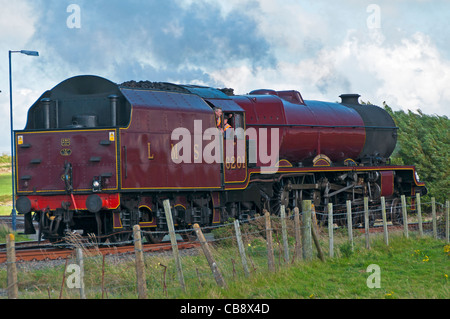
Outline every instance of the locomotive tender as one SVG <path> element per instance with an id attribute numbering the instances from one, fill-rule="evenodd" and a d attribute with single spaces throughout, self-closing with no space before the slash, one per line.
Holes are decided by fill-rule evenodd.
<path id="1" fill-rule="evenodd" d="M 42 95 L 30 108 L 25 128 L 14 132 L 17 206 L 18 213 L 26 215 L 26 233 L 35 233 L 31 218 L 39 221 L 39 237 L 55 240 L 63 238 L 68 231 L 77 231 L 116 241 L 128 239 L 133 225 L 138 224 L 146 231 L 148 240 L 156 242 L 162 239 L 162 231 L 167 229 L 162 200 L 170 199 L 174 223 L 179 228 L 186 228 L 195 223 L 206 225 L 224 223 L 229 217 L 242 219 L 261 213 L 264 208 L 274 214 L 278 214 L 281 204 L 290 210 L 306 199 L 312 200 L 316 210 L 325 210 L 328 203 L 341 205 L 350 199 L 355 207 L 362 206 L 364 196 L 369 197 L 371 205 L 379 205 L 381 196 L 387 198 L 387 210 L 393 222 L 400 221 L 401 213 L 397 207 L 401 195 L 412 196 L 416 193 L 426 194 L 425 184 L 419 181 L 414 166 L 392 166 L 389 159 L 395 147 L 398 129 L 389 114 L 378 106 L 359 104 L 357 94 L 341 94 L 341 103 L 305 101 L 298 91 L 255 90 L 246 95 L 234 95 L 230 89 L 221 90 L 202 86 L 130 81 L 119 85 L 98 76 L 76 76 L 62 82 Z M 234 134 L 224 136 L 216 126 L 215 108 L 221 108 L 223 113 L 220 122 L 229 121 Z M 360 222 L 356 215 L 353 222 Z"/>

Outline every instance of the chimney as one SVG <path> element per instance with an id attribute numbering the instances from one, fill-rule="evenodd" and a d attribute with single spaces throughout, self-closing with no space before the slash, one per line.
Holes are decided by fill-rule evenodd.
<path id="1" fill-rule="evenodd" d="M 44 109 L 44 127 L 45 129 L 49 129 L 50 127 L 50 107 L 51 99 L 47 98 L 44 98 L 40 100 Z"/>
<path id="2" fill-rule="evenodd" d="M 117 108 L 118 98 L 120 98 L 116 95 L 111 95 L 107 97 L 110 99 L 111 118 L 111 124 L 112 126 L 116 126 L 117 124 Z"/>
<path id="3" fill-rule="evenodd" d="M 359 105 L 359 101 L 358 100 L 360 96 L 359 94 L 343 94 L 339 96 L 341 99 L 341 104 L 348 104 Z"/>

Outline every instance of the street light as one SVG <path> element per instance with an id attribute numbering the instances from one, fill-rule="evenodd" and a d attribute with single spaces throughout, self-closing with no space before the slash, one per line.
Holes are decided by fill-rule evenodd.
<path id="1" fill-rule="evenodd" d="M 13 53 L 19 53 L 24 54 L 30 56 L 39 56 L 39 53 L 36 51 L 23 50 L 17 51 L 13 51 L 9 50 L 9 75 L 10 97 L 10 124 L 11 146 L 11 158 L 12 180 L 12 213 L 11 211 L 12 219 L 12 227 L 14 232 L 16 229 L 16 221 L 15 198 L 15 182 L 14 155 L 14 151 L 15 147 L 13 129 L 13 117 L 12 94 L 12 78 L 11 55 Z"/>

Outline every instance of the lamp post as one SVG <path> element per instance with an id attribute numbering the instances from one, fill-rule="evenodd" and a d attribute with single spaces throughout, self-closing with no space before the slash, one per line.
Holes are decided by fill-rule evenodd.
<path id="1" fill-rule="evenodd" d="M 12 76 L 11 57 L 12 53 L 19 53 L 31 56 L 39 56 L 39 53 L 36 51 L 30 51 L 26 50 L 14 51 L 9 50 L 9 77 L 10 99 L 10 124 L 11 146 L 11 158 L 12 180 L 12 210 L 11 214 L 12 218 L 12 227 L 14 232 L 16 229 L 16 220 L 15 197 L 15 175 L 14 162 L 15 152 L 14 154 L 15 147 L 13 129 L 13 117 L 12 94 Z"/>

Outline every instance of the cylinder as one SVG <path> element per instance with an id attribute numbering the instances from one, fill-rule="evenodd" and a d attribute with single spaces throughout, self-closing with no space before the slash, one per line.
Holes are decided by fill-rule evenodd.
<path id="1" fill-rule="evenodd" d="M 47 98 L 40 99 L 44 109 L 44 127 L 45 129 L 49 129 L 50 127 L 50 106 L 51 100 L 48 98 Z"/>
<path id="2" fill-rule="evenodd" d="M 112 126 L 116 126 L 117 124 L 117 108 L 118 96 L 116 95 L 110 95 L 108 98 L 110 99 L 111 115 L 111 124 Z"/>

